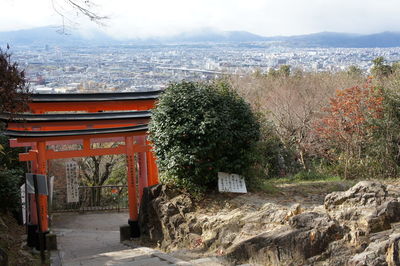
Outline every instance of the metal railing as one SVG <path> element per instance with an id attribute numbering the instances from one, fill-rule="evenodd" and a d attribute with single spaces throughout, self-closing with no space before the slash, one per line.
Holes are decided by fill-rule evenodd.
<path id="1" fill-rule="evenodd" d="M 101 186 L 79 186 L 79 201 L 75 202 L 66 202 L 66 197 L 60 200 L 61 196 L 57 201 L 57 197 L 53 199 L 52 207 L 52 211 L 93 211 L 114 210 L 119 211 L 128 208 L 128 197 L 127 186 L 115 185 L 105 185 Z"/>

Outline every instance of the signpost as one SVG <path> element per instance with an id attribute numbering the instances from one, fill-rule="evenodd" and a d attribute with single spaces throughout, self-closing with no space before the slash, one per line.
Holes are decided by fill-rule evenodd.
<path id="1" fill-rule="evenodd" d="M 245 182 L 244 178 L 236 174 L 231 174 L 222 172 L 218 172 L 218 188 L 220 192 L 224 192 L 243 193 L 247 193 L 246 185 Z"/>
<path id="2" fill-rule="evenodd" d="M 54 185 L 54 178 L 56 177 L 52 176 L 51 176 L 49 180 L 49 204 L 51 207 L 53 203 L 53 199 Z"/>
<path id="3" fill-rule="evenodd" d="M 20 188 L 21 201 L 22 217 L 24 226 L 26 223 L 26 208 L 27 210 L 26 201 L 26 193 L 25 184 L 23 184 Z"/>
<path id="4" fill-rule="evenodd" d="M 78 166 L 76 162 L 75 161 L 71 161 L 66 163 L 66 173 L 67 193 L 67 201 L 68 203 L 72 203 L 79 202 L 79 192 L 78 171 Z"/>

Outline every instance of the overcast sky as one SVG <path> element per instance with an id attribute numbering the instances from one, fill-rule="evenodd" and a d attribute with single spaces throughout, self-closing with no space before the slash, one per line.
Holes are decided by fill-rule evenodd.
<path id="1" fill-rule="evenodd" d="M 114 36 L 141 37 L 173 35 L 179 33 L 208 28 L 219 30 L 242 30 L 265 36 L 306 34 L 324 31 L 359 33 L 372 33 L 384 31 L 400 31 L 400 0 L 91 0 L 98 5 L 97 10 L 101 13 L 110 17 L 106 22 L 107 26 L 101 29 Z M 12 30 L 50 25 L 62 25 L 62 20 L 52 7 L 53 0 L 0 0 L 0 31 Z M 63 4 L 63 0 L 54 0 L 56 7 L 74 21 L 80 21 L 80 29 L 96 27 L 81 16 L 77 17 L 75 12 Z"/>

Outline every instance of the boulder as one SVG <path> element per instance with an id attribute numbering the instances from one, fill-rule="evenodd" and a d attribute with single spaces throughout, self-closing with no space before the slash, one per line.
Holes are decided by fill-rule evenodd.
<path id="1" fill-rule="evenodd" d="M 351 238 L 354 244 L 356 244 L 363 239 L 359 237 L 370 234 L 390 229 L 392 223 L 400 221 L 400 203 L 398 199 L 400 195 L 395 193 L 390 193 L 385 185 L 375 182 L 367 181 L 363 181 L 358 183 L 347 191 L 343 192 L 334 192 L 329 194 L 325 197 L 324 206 L 330 216 L 351 229 Z"/>
<path id="2" fill-rule="evenodd" d="M 228 250 L 228 258 L 237 263 L 244 263 L 250 260 L 265 265 L 300 265 L 305 263 L 307 259 L 324 252 L 330 243 L 343 237 L 344 230 L 333 220 L 324 214 L 312 212 L 308 212 L 293 216 L 289 221 L 289 225 L 276 230 L 264 233 L 241 242 Z"/>
<path id="3" fill-rule="evenodd" d="M 172 192 L 168 190 L 166 186 L 160 184 L 150 187 L 144 188 L 141 204 L 139 210 L 139 224 L 142 237 L 152 243 L 161 245 L 161 248 L 168 249 L 168 247 L 175 247 L 184 246 L 190 238 L 190 230 L 188 220 L 185 214 L 192 210 L 193 206 L 191 199 L 186 195 Z"/>

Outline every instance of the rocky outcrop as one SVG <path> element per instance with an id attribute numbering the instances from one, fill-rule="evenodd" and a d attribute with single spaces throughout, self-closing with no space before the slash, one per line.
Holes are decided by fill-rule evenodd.
<path id="1" fill-rule="evenodd" d="M 391 228 L 391 224 L 400 220 L 400 203 L 398 200 L 400 194 L 388 190 L 386 186 L 380 183 L 364 181 L 357 184 L 347 191 L 343 192 L 334 192 L 326 196 L 325 201 L 325 208 L 331 216 L 350 228 L 359 235 L 363 235 L 383 231 Z"/>
<path id="2" fill-rule="evenodd" d="M 237 262 L 243 263 L 250 260 L 265 265 L 301 265 L 305 263 L 307 259 L 323 252 L 331 242 L 342 238 L 344 233 L 342 228 L 333 220 L 326 215 L 314 212 L 307 212 L 292 217 L 289 221 L 289 225 L 282 228 L 264 233 L 239 243 L 231 248 L 228 252 L 229 258 Z"/>
<path id="3" fill-rule="evenodd" d="M 187 214 L 193 210 L 192 200 L 187 196 L 175 193 L 164 186 L 160 185 L 156 185 L 145 189 L 143 194 L 142 203 L 139 212 L 139 223 L 141 231 L 141 235 L 145 237 L 148 241 L 159 244 L 164 249 L 168 249 L 168 247 L 179 247 L 187 245 L 191 239 L 191 235 L 198 231 L 194 226 L 195 222 L 188 220 Z"/>
<path id="4" fill-rule="evenodd" d="M 297 203 L 280 204 L 278 200 L 265 201 L 257 200 L 258 204 L 245 204 L 247 198 L 256 196 L 250 195 L 234 198 L 216 211 L 210 206 L 198 207 L 199 203 L 194 203 L 188 195 L 183 195 L 169 190 L 164 186 L 158 185 L 145 190 L 140 212 L 140 222 L 142 233 L 151 242 L 156 243 L 164 250 L 184 249 L 223 256 L 230 260 L 232 264 L 251 262 L 268 265 L 400 265 L 400 222 L 400 190 L 397 186 L 385 185 L 380 183 L 363 181 L 343 192 L 334 192 L 326 195 L 323 205 L 303 206 Z"/>

